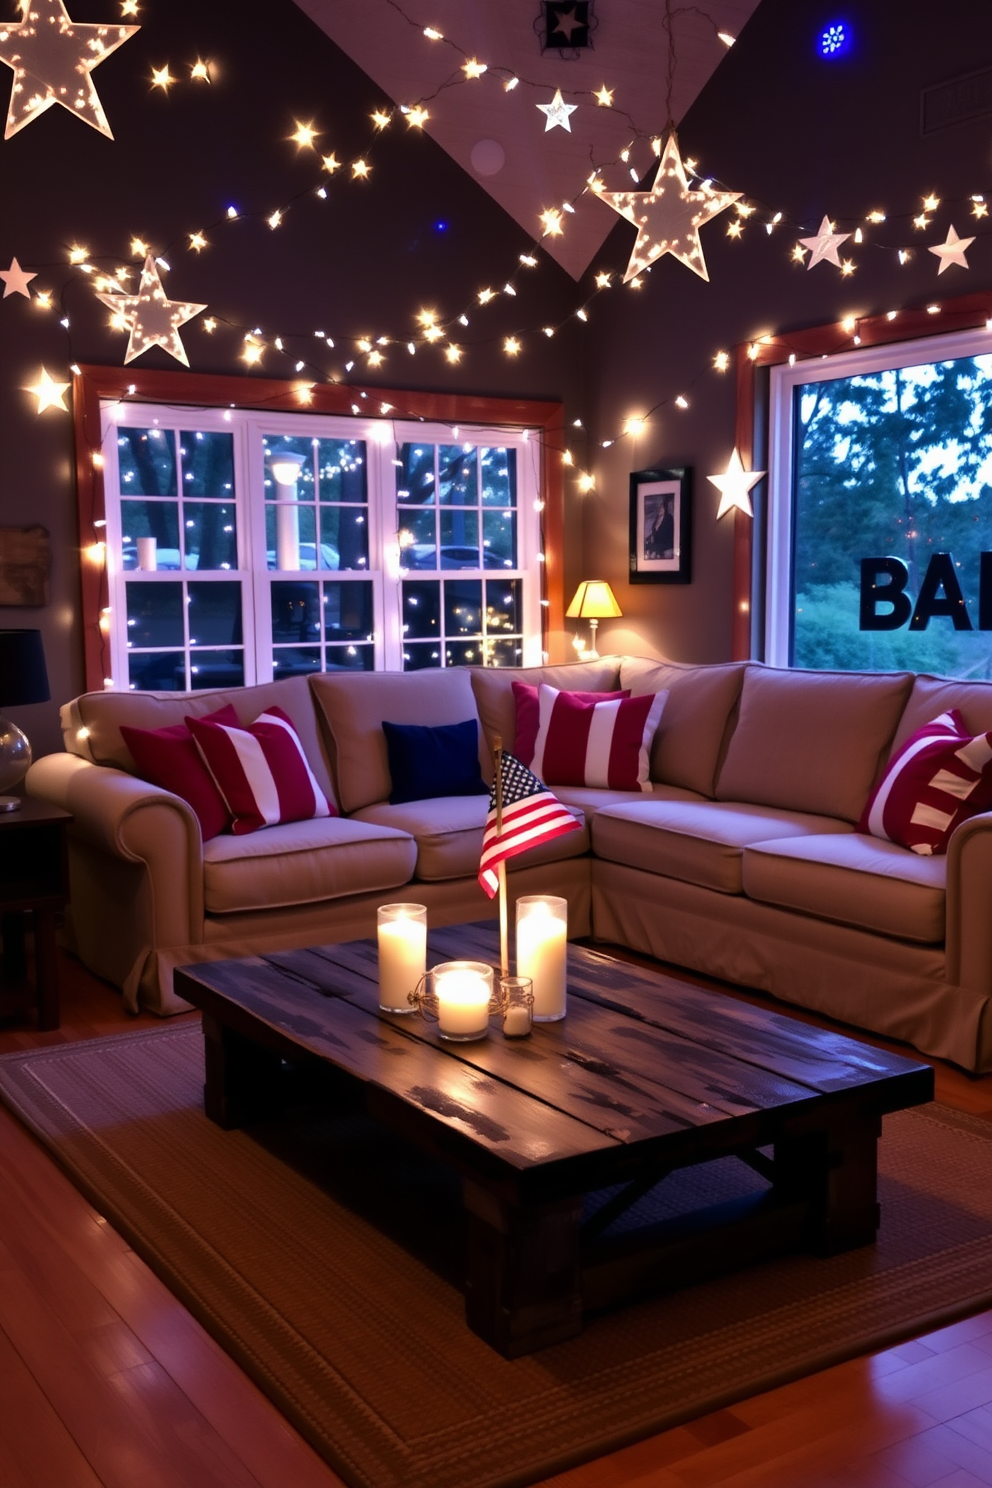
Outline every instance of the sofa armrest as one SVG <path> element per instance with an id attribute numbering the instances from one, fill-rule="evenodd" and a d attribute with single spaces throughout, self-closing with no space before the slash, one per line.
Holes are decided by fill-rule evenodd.
<path id="1" fill-rule="evenodd" d="M 948 846 L 946 892 L 946 961 L 948 982 L 986 991 L 992 990 L 992 811 L 969 818 L 953 832 Z"/>
<path id="2" fill-rule="evenodd" d="M 71 911 L 74 933 L 85 963 L 120 985 L 132 1004 L 147 956 L 158 947 L 198 943 L 203 937 L 204 910 L 202 844 L 198 819 L 185 800 L 116 768 L 97 765 L 71 754 L 53 754 L 36 761 L 25 780 L 29 794 L 49 801 L 74 815 L 69 831 Z"/>

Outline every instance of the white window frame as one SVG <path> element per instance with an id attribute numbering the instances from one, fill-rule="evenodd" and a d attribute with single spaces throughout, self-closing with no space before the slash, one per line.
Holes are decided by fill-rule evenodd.
<path id="1" fill-rule="evenodd" d="M 399 545 L 395 462 L 399 446 L 406 442 L 513 448 L 516 452 L 517 568 L 507 569 L 417 570 L 415 578 L 427 581 L 517 579 L 522 580 L 522 665 L 537 665 L 542 659 L 542 467 L 539 431 L 527 426 L 460 425 L 382 418 L 364 418 L 326 412 L 289 412 L 195 404 L 188 406 L 100 399 L 108 598 L 106 621 L 112 671 L 104 685 L 127 687 L 128 667 L 126 583 L 135 576 L 120 563 L 122 536 L 116 430 L 124 425 L 229 432 L 233 437 L 238 567 L 225 572 L 220 582 L 241 581 L 244 685 L 272 679 L 271 584 L 289 576 L 267 567 L 266 550 L 263 437 L 281 434 L 364 440 L 366 449 L 369 508 L 369 570 L 316 571 L 315 579 L 373 583 L 375 670 L 404 668 L 400 586 L 404 573 Z M 169 570 L 167 582 L 210 581 L 215 571 Z"/>
<path id="2" fill-rule="evenodd" d="M 988 354 L 992 348 L 988 329 L 919 337 L 907 342 L 889 343 L 770 367 L 768 511 L 767 515 L 765 620 L 765 659 L 771 666 L 790 667 L 790 642 L 794 586 L 793 563 L 794 470 L 794 395 L 797 387 L 817 382 L 870 374 L 886 370 Z"/>

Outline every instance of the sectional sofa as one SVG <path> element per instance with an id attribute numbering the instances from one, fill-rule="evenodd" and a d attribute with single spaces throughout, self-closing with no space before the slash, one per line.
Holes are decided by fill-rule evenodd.
<path id="1" fill-rule="evenodd" d="M 620 944 L 908 1043 L 973 1071 L 992 1070 L 992 814 L 977 814 L 954 830 L 946 855 L 924 856 L 855 829 L 866 802 L 891 755 L 920 727 L 953 706 L 974 733 L 992 730 L 992 685 L 910 675 L 784 671 L 746 662 L 702 667 L 616 655 L 575 664 L 525 670 L 455 669 L 398 674 L 321 674 L 232 691 L 188 694 L 89 693 L 63 708 L 64 753 L 43 757 L 29 771 L 27 790 L 70 810 L 71 942 L 86 965 L 121 988 L 127 1005 L 169 1014 L 186 1007 L 172 990 L 172 970 L 182 964 L 373 935 L 377 904 L 404 898 L 426 903 L 431 925 L 478 920 L 497 912 L 476 881 L 487 798 L 481 793 L 390 804 L 391 780 L 383 723 L 441 726 L 478 719 L 481 771 L 491 779 L 490 741 L 498 734 L 511 749 L 518 728 L 513 680 L 568 690 L 668 694 L 650 755 L 651 792 L 572 786 L 555 790 L 584 825 L 509 862 L 509 896 L 549 891 L 568 897 L 570 933 Z M 139 778 L 120 725 L 154 729 L 211 713 L 228 702 L 246 724 L 275 703 L 291 718 L 317 782 L 341 814 L 203 841 L 197 817 L 184 800 Z"/>

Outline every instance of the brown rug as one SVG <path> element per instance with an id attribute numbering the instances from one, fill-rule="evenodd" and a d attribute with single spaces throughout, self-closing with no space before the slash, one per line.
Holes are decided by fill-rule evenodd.
<path id="1" fill-rule="evenodd" d="M 883 1222 L 878 1245 L 825 1261 L 798 1255 L 594 1318 L 579 1338 L 517 1362 L 506 1362 L 466 1330 L 458 1287 L 461 1222 L 457 1189 L 447 1176 L 361 1119 L 300 1109 L 275 1126 L 224 1134 L 201 1113 L 202 1045 L 198 1029 L 179 1026 L 0 1058 L 0 1092 L 88 1195 L 342 1476 L 363 1488 L 478 1488 L 529 1483 L 737 1399 L 992 1304 L 992 1126 L 937 1105 L 887 1118 L 881 1148 Z M 688 1175 L 681 1191 L 654 1203 L 670 1212 L 756 1183 L 741 1164 L 728 1160 Z"/>

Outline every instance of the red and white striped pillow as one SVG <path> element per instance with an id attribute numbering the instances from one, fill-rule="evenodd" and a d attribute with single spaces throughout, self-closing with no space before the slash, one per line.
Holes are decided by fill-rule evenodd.
<path id="1" fill-rule="evenodd" d="M 539 688 L 540 721 L 531 768 L 548 786 L 583 786 L 647 792 L 653 790 L 649 777 L 650 747 L 668 695 L 664 692 L 591 703 L 581 702 L 572 694 L 541 684 Z"/>
<path id="2" fill-rule="evenodd" d="M 279 707 L 271 707 L 248 726 L 236 726 L 188 716 L 184 720 L 233 818 L 231 830 L 237 836 L 278 824 L 339 814 L 322 793 L 306 759 L 300 740 L 289 717 Z"/>
<path id="3" fill-rule="evenodd" d="M 921 855 L 945 854 L 951 834 L 960 822 L 992 807 L 992 732 L 971 736 L 958 710 L 950 709 L 912 735 L 889 763 L 883 778 L 869 800 L 858 824 L 859 831 L 895 842 Z"/>

